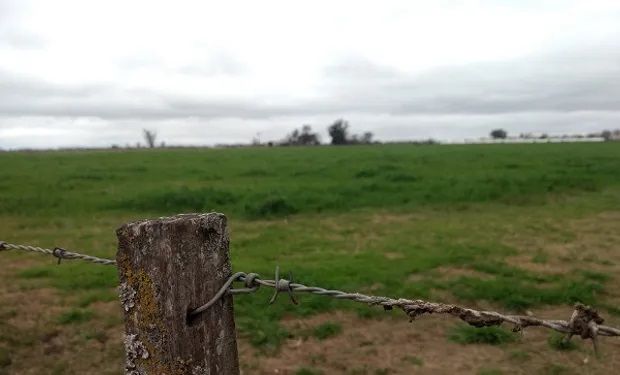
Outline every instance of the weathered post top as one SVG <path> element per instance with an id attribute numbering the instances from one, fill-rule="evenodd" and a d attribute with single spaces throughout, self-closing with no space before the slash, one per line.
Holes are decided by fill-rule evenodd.
<path id="1" fill-rule="evenodd" d="M 118 244 L 117 262 L 120 280 L 120 297 L 125 320 L 126 374 L 165 374 L 220 375 L 239 374 L 234 322 L 232 296 L 225 296 L 206 311 L 188 320 L 188 312 L 207 302 L 231 275 L 231 269 L 228 251 L 229 239 L 225 216 L 217 213 L 189 214 L 125 224 L 117 230 Z"/>

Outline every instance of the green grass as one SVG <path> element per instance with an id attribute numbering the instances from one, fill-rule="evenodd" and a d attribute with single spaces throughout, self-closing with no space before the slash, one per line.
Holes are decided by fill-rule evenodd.
<path id="1" fill-rule="evenodd" d="M 282 308 L 270 309 L 265 306 L 262 311 L 254 313 L 244 309 L 254 308 L 251 300 L 239 300 L 243 303 L 235 304 L 242 307 L 236 309 L 242 313 L 236 315 L 236 327 L 242 332 L 242 336 L 248 339 L 251 344 L 265 351 L 274 351 L 278 349 L 282 341 L 290 336 L 290 333 L 279 324 L 278 320 L 282 313 Z"/>
<path id="2" fill-rule="evenodd" d="M 529 360 L 531 356 L 528 352 L 521 350 L 511 350 L 508 354 L 510 359 L 521 362 Z"/>
<path id="3" fill-rule="evenodd" d="M 101 289 L 99 290 L 94 290 L 88 291 L 78 296 L 77 301 L 77 306 L 82 307 L 87 307 L 94 303 L 99 302 L 105 302 L 116 301 L 118 298 L 118 294 L 116 289 Z"/>
<path id="4" fill-rule="evenodd" d="M 525 250 L 505 238 L 535 238 L 541 243 L 568 243 L 576 237 L 566 224 L 581 218 L 620 209 L 620 146 L 611 143 L 589 144 L 420 146 L 402 145 L 296 148 L 182 149 L 64 152 L 0 153 L 0 212 L 1 240 L 52 247 L 56 246 L 106 257 L 115 257 L 115 227 L 132 220 L 195 211 L 219 211 L 228 215 L 231 234 L 231 256 L 234 269 L 271 277 L 276 265 L 294 274 L 295 280 L 310 285 L 398 297 L 430 298 L 447 293 L 465 303 L 483 300 L 513 311 L 545 304 L 602 303 L 610 275 L 588 269 L 588 261 L 570 259 L 569 267 L 577 272 L 540 275 L 504 260 Z M 115 268 L 65 260 L 58 266 L 53 258 L 3 251 L 0 261 L 28 259 L 32 265 L 19 267 L 11 281 L 23 289 L 55 287 L 78 312 L 96 302 L 114 300 L 118 276 Z M 263 349 L 275 349 L 291 334 L 278 323 L 284 315 L 305 316 L 335 309 L 349 309 L 366 318 L 388 313 L 381 309 L 317 296 L 300 295 L 301 305 L 294 306 L 281 296 L 276 304 L 267 307 L 270 291 L 235 297 L 236 322 L 241 335 Z M 538 247 L 527 254 L 535 264 L 549 263 L 554 258 Z M 476 275 L 441 276 L 438 269 L 468 269 Z"/>
<path id="5" fill-rule="evenodd" d="M 608 313 L 614 316 L 620 316 L 620 308 L 619 308 L 615 306 L 605 304 L 603 307 L 604 307 L 607 312 Z"/>
<path id="6" fill-rule="evenodd" d="M 93 312 L 89 310 L 85 309 L 72 309 L 61 314 L 58 318 L 58 323 L 63 325 L 81 323 L 89 321 L 93 316 Z"/>
<path id="7" fill-rule="evenodd" d="M 594 304 L 599 294 L 604 290 L 604 286 L 600 282 L 584 280 L 580 276 L 573 280 L 558 278 L 552 281 L 544 282 L 532 280 L 525 280 L 518 277 L 508 276 L 486 280 L 472 277 L 462 277 L 450 283 L 450 289 L 454 295 L 464 300 L 485 300 L 495 302 L 513 310 L 520 311 L 532 306 L 544 304 L 573 304 L 577 302 L 588 304 Z"/>
<path id="8" fill-rule="evenodd" d="M 420 367 L 424 365 L 424 361 L 422 358 L 415 356 L 408 355 L 404 357 L 403 360 Z"/>
<path id="9" fill-rule="evenodd" d="M 92 329 L 90 330 L 84 331 L 81 333 L 83 338 L 86 340 L 94 340 L 98 341 L 102 343 L 106 342 L 108 339 L 107 335 L 104 331 Z"/>
<path id="10" fill-rule="evenodd" d="M 607 274 L 590 270 L 583 270 L 582 269 L 581 274 L 584 279 L 596 282 L 603 283 L 609 280 L 610 276 Z"/>
<path id="11" fill-rule="evenodd" d="M 562 375 L 569 374 L 573 373 L 570 369 L 565 366 L 556 364 L 549 364 L 551 365 L 547 365 L 544 369 L 544 374 L 551 375 Z"/>
<path id="12" fill-rule="evenodd" d="M 544 264 L 548 262 L 549 258 L 548 254 L 539 251 L 534 255 L 532 257 L 532 262 L 540 264 Z"/>
<path id="13" fill-rule="evenodd" d="M 323 374 L 323 372 L 317 369 L 302 367 L 303 368 L 299 368 L 295 373 L 295 375 L 319 375 Z"/>
<path id="14" fill-rule="evenodd" d="M 483 202 L 523 205 L 544 203 L 547 194 L 565 194 L 579 192 L 595 192 L 620 183 L 616 175 L 619 152 L 616 144 L 477 145 L 416 147 L 408 145 L 296 148 L 256 148 L 213 150 L 164 150 L 32 153 L 3 153 L 0 157 L 0 188 L 0 212 L 15 215 L 47 214 L 51 216 L 88 215 L 104 211 L 159 214 L 172 214 L 185 211 L 218 210 L 235 217 L 255 218 L 314 212 L 338 212 L 360 207 L 401 208 L 416 208 L 422 205 L 450 206 Z"/>
<path id="15" fill-rule="evenodd" d="M 478 371 L 478 375 L 502 375 L 503 373 L 502 371 L 498 369 L 486 368 L 485 369 L 481 369 Z"/>
<path id="16" fill-rule="evenodd" d="M 479 328 L 461 324 L 454 327 L 449 333 L 448 337 L 451 341 L 462 344 L 483 344 L 498 345 L 515 341 L 517 337 L 515 334 L 503 328 L 492 326 Z"/>
<path id="17" fill-rule="evenodd" d="M 20 277 L 26 279 L 43 279 L 52 286 L 64 291 L 71 292 L 78 290 L 96 290 L 114 288 L 118 285 L 117 270 L 113 267 L 108 266 L 96 267 L 86 267 L 76 262 L 71 262 L 66 261 L 60 267 L 53 263 L 45 265 L 29 268 L 19 273 Z"/>
<path id="18" fill-rule="evenodd" d="M 11 359 L 9 350 L 5 348 L 0 348 L 0 369 L 1 371 L 3 367 L 7 367 L 12 363 L 12 359 Z"/>
<path id="19" fill-rule="evenodd" d="M 313 330 L 312 335 L 319 340 L 323 340 L 337 335 L 342 332 L 342 327 L 339 323 L 333 322 L 326 322 L 316 326 Z"/>
<path id="20" fill-rule="evenodd" d="M 573 340 L 569 341 L 565 341 L 565 335 L 556 332 L 552 332 L 548 339 L 548 343 L 551 348 L 560 351 L 570 351 L 574 350 L 578 348 L 577 344 Z"/>

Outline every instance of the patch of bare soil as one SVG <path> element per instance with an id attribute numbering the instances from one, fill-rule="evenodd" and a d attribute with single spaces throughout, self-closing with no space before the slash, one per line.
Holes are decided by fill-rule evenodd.
<path id="1" fill-rule="evenodd" d="M 589 342 L 580 342 L 578 350 L 562 352 L 551 349 L 547 341 L 549 334 L 548 330 L 537 328 L 529 328 L 518 342 L 496 346 L 481 344 L 461 345 L 448 340 L 447 331 L 456 324 L 461 324 L 451 317 L 424 317 L 412 323 L 403 315 L 396 312 L 386 318 L 369 320 L 344 312 L 336 312 L 305 319 L 291 319 L 284 323 L 293 332 L 314 327 L 325 322 L 336 322 L 342 325 L 342 334 L 322 340 L 311 337 L 289 339 L 277 355 L 268 356 L 259 352 L 242 340 L 239 344 L 243 374 L 295 374 L 303 368 L 325 374 L 477 374 L 485 370 L 496 370 L 503 374 L 591 373 L 596 374 L 614 373 L 620 364 L 620 340 L 612 338 L 603 339 L 603 353 L 600 359 L 595 359 Z M 555 308 L 535 312 L 543 317 L 566 318 L 570 313 L 570 308 Z"/>
<path id="2" fill-rule="evenodd" d="M 388 212 L 379 212 L 372 215 L 372 222 L 375 224 L 379 224 L 383 225 L 388 224 L 395 224 L 404 223 L 416 220 L 422 220 L 425 218 L 423 214 L 403 213 L 396 214 Z"/>
<path id="3" fill-rule="evenodd" d="M 505 258 L 507 263 L 525 269 L 543 274 L 561 274 L 578 271 L 592 271 L 604 274 L 611 278 L 606 285 L 616 285 L 620 280 L 620 212 L 613 211 L 601 213 L 567 223 L 565 229 L 571 234 L 571 238 L 562 241 L 554 240 L 541 236 L 536 237 L 528 236 L 522 237 L 514 236 L 507 239 L 508 244 L 520 250 L 519 254 Z M 608 302 L 620 302 L 620 289 L 608 286 L 606 293 Z M 536 261 L 533 249 L 537 249 L 545 257 L 541 260 Z"/>
<path id="4" fill-rule="evenodd" d="M 62 313 L 74 308 L 69 302 L 70 297 L 51 288 L 42 288 L 30 289 L 20 286 L 21 282 L 0 283 L 0 349 L 3 353 L 4 359 L 0 369 L 0 374 L 33 374 L 120 374 L 122 369 L 124 350 L 122 342 L 122 327 L 120 323 L 120 306 L 118 302 L 96 303 L 88 308 L 94 312 L 93 318 L 85 324 L 60 324 L 58 318 Z M 36 264 L 42 264 L 43 261 L 26 261 L 20 259 L 15 261 L 3 261 L 2 277 L 6 280 L 16 280 L 11 276 L 20 269 Z"/>
<path id="5" fill-rule="evenodd" d="M 471 269 L 466 267 L 448 266 L 441 266 L 432 270 L 433 274 L 442 279 L 456 279 L 462 277 L 468 277 L 475 278 L 483 280 L 488 280 L 493 278 L 493 276 L 489 274 Z M 426 278 L 428 276 L 422 273 L 423 274 L 412 274 L 408 277 L 408 281 L 415 282 Z"/>

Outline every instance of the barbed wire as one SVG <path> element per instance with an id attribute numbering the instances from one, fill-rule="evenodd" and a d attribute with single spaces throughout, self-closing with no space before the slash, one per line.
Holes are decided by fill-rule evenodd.
<path id="1" fill-rule="evenodd" d="M 555 320 L 543 319 L 527 315 L 507 315 L 492 311 L 477 310 L 456 305 L 408 299 L 366 295 L 361 293 L 352 293 L 295 283 L 290 280 L 279 278 L 279 267 L 276 267 L 275 278 L 265 280 L 255 273 L 238 272 L 231 276 L 218 291 L 210 301 L 189 313 L 191 317 L 205 311 L 219 300 L 226 294 L 252 293 L 257 291 L 262 285 L 276 290 L 269 303 L 273 303 L 280 292 L 287 292 L 292 302 L 297 305 L 294 293 L 299 292 L 331 297 L 336 299 L 353 301 L 370 305 L 380 305 L 386 310 L 398 308 L 405 312 L 412 321 L 425 314 L 446 314 L 454 316 L 475 327 L 499 326 L 503 323 L 509 323 L 513 325 L 513 332 L 522 332 L 527 327 L 539 326 L 565 334 L 564 341 L 568 342 L 575 334 L 583 339 L 591 339 L 593 343 L 595 352 L 598 353 L 598 336 L 620 336 L 620 329 L 603 325 L 604 320 L 594 308 L 580 303 L 575 304 L 573 313 L 568 320 Z M 230 289 L 234 282 L 244 282 L 246 288 L 236 289 Z"/>
<path id="2" fill-rule="evenodd" d="M 101 258 L 93 256 L 70 251 L 57 247 L 53 249 L 49 249 L 35 246 L 14 244 L 0 241 L 0 251 L 5 250 L 19 250 L 51 255 L 58 258 L 58 264 L 63 259 L 78 259 L 102 265 L 116 265 L 116 261 L 111 259 Z"/>
<path id="3" fill-rule="evenodd" d="M 381 306 L 386 310 L 401 309 L 412 321 L 425 314 L 445 314 L 457 317 L 470 325 L 477 327 L 499 326 L 503 323 L 509 323 L 513 325 L 513 332 L 522 332 L 527 327 L 539 326 L 565 334 L 565 341 L 569 341 L 574 335 L 593 340 L 594 349 L 598 354 L 598 336 L 620 336 L 620 329 L 603 325 L 604 320 L 594 308 L 577 302 L 571 316 L 568 320 L 557 320 L 543 319 L 527 315 L 507 315 L 492 311 L 477 310 L 456 305 L 425 301 L 418 299 L 414 300 L 401 298 L 397 299 L 381 296 L 373 296 L 360 293 L 352 293 L 315 286 L 307 286 L 303 284 L 293 282 L 291 273 L 288 280 L 279 277 L 279 267 L 276 267 L 274 279 L 261 279 L 259 274 L 253 273 L 237 272 L 231 276 L 208 302 L 189 313 L 190 316 L 195 316 L 205 311 L 227 294 L 254 293 L 262 286 L 274 289 L 274 293 L 269 302 L 271 304 L 275 302 L 280 292 L 287 292 L 292 303 L 297 304 L 294 293 L 307 293 L 335 298 L 341 300 L 348 300 L 373 306 Z M 14 244 L 0 241 L 0 250 L 21 250 L 51 255 L 59 259 L 79 259 L 102 265 L 117 265 L 114 260 L 97 257 L 69 251 L 61 248 L 49 249 L 34 246 Z M 245 288 L 230 288 L 235 282 L 244 282 Z"/>

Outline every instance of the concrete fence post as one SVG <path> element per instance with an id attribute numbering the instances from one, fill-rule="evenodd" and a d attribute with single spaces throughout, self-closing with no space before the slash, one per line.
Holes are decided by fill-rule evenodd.
<path id="1" fill-rule="evenodd" d="M 217 213 L 180 215 L 125 224 L 117 230 L 118 244 L 117 260 L 120 282 L 120 296 L 125 324 L 126 374 L 171 375 L 189 374 L 196 375 L 238 375 L 239 370 L 232 297 L 227 295 L 201 314 L 189 319 L 189 312 L 207 302 L 231 275 L 231 267 L 229 257 L 229 240 L 225 216 Z"/>

